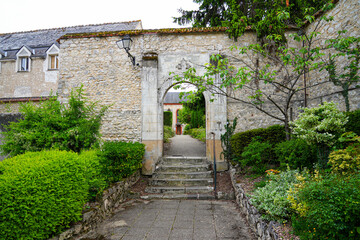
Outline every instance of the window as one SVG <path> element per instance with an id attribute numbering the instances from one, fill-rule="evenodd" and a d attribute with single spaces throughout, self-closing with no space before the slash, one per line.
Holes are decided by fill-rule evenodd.
<path id="1" fill-rule="evenodd" d="M 29 57 L 20 57 L 19 60 L 19 71 L 29 71 Z"/>
<path id="2" fill-rule="evenodd" d="M 31 61 L 30 56 L 32 55 L 32 51 L 34 54 L 34 50 L 32 50 L 25 46 L 24 46 L 17 52 L 16 56 L 17 58 L 15 67 L 17 72 L 26 72 L 30 71 L 31 65 Z"/>
<path id="3" fill-rule="evenodd" d="M 46 52 L 47 56 L 47 60 L 48 70 L 58 70 L 59 68 L 59 53 L 60 49 L 58 48 L 56 44 L 53 44 Z"/>
<path id="4" fill-rule="evenodd" d="M 49 69 L 58 69 L 58 55 L 49 55 Z"/>

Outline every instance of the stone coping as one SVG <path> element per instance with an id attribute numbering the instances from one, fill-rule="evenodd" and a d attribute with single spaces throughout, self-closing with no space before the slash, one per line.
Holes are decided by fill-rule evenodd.
<path id="1" fill-rule="evenodd" d="M 280 239 L 274 230 L 275 227 L 279 226 L 278 222 L 272 221 L 268 221 L 261 219 L 261 215 L 257 209 L 251 204 L 250 199 L 246 194 L 241 185 L 241 184 L 237 183 L 235 178 L 236 168 L 235 170 L 230 163 L 230 175 L 232 184 L 235 191 L 236 202 L 240 208 L 241 212 L 246 215 L 246 217 L 252 229 L 259 239 L 270 240 L 276 240 Z"/>

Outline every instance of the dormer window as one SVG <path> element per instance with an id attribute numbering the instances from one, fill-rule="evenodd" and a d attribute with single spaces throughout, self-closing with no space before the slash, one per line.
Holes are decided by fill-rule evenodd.
<path id="1" fill-rule="evenodd" d="M 20 57 L 19 60 L 19 71 L 29 71 L 29 57 Z"/>
<path id="2" fill-rule="evenodd" d="M 47 52 L 48 70 L 55 70 L 59 69 L 59 49 L 56 44 L 53 44 L 47 51 Z"/>
<path id="3" fill-rule="evenodd" d="M 53 70 L 58 69 L 58 55 L 49 55 L 49 70 Z"/>
<path id="4" fill-rule="evenodd" d="M 31 55 L 31 51 L 28 47 L 24 46 L 18 51 L 16 55 L 17 59 L 16 70 L 18 72 L 26 72 L 30 71 L 31 61 L 30 57 Z"/>

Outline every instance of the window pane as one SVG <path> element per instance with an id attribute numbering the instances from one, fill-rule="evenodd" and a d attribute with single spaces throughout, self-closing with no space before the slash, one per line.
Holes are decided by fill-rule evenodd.
<path id="1" fill-rule="evenodd" d="M 50 69 L 54 69 L 55 67 L 55 56 L 50 56 Z"/>
<path id="2" fill-rule="evenodd" d="M 20 71 L 28 71 L 28 58 L 24 57 L 22 58 L 20 58 Z"/>

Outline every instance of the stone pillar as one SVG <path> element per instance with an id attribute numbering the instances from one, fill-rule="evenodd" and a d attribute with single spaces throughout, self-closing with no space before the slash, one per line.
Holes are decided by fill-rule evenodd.
<path id="1" fill-rule="evenodd" d="M 226 96 L 217 95 L 211 98 L 215 99 L 212 101 L 207 101 L 206 110 L 206 127 L 207 131 L 206 142 L 206 153 L 207 159 L 213 163 L 214 155 L 214 135 L 210 133 L 215 133 L 215 157 L 217 164 L 217 171 L 223 171 L 228 169 L 228 165 L 223 156 L 220 155 L 223 150 L 221 144 L 221 136 L 225 131 L 224 126 L 227 120 L 227 105 Z M 204 95 L 208 98 L 211 96 Z"/>
<path id="2" fill-rule="evenodd" d="M 142 105 L 142 141 L 146 146 L 145 157 L 142 170 L 143 174 L 147 175 L 151 175 L 155 169 L 155 165 L 158 160 L 162 155 L 163 149 L 163 142 L 162 131 L 159 127 L 159 116 L 160 116 L 158 104 L 158 94 L 157 90 L 158 86 L 158 59 L 157 54 L 146 54 L 143 56 L 142 69 L 142 74 L 141 72 L 142 80 L 141 91 Z"/>

